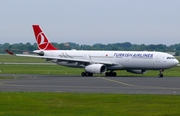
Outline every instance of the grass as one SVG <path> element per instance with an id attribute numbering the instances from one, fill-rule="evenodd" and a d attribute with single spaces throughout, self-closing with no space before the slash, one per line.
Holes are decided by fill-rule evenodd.
<path id="1" fill-rule="evenodd" d="M 180 105 L 180 95 L 140 95 L 118 94 L 105 94 L 101 93 L 97 94 L 91 93 L 88 94 L 84 93 L 52 93 L 30 92 L 32 93 L 26 92 L 1 92 L 0 95 L 0 115 L 8 116 L 15 115 L 20 116 L 18 115 L 24 116 L 22 115 L 31 116 L 51 116 L 55 115 L 66 116 L 109 116 L 147 116 L 180 116 L 180 111 L 179 109 Z"/>
<path id="2" fill-rule="evenodd" d="M 26 57 L 20 57 L 9 55 L 0 55 L 0 63 L 10 62 L 19 63 L 44 63 L 45 61 L 45 59 L 34 58 Z"/>
<path id="3" fill-rule="evenodd" d="M 58 65 L 37 65 L 19 64 L 0 64 L 0 74 L 48 74 L 52 75 L 69 76 L 80 76 L 84 69 L 80 68 L 74 68 L 66 67 Z M 159 71 L 155 70 L 157 71 L 147 70 L 149 71 L 145 74 L 137 74 L 129 73 L 124 70 L 118 70 L 120 71 L 115 71 L 117 72 L 117 76 L 157 76 L 159 73 Z M 176 76 L 176 77 L 180 76 L 180 67 L 178 66 L 173 68 L 165 70 L 163 74 L 168 77 L 169 76 L 173 77 Z M 93 76 L 103 76 L 105 76 L 100 74 L 98 75 L 97 74 Z"/>
<path id="4" fill-rule="evenodd" d="M 11 65 L 13 64 L 0 64 L 0 70 L 1 70 L 0 74 L 43 74 L 60 75 L 80 75 L 80 73 L 84 70 L 82 69 L 74 68 L 70 68 L 57 65 L 28 65 L 24 64 L 26 65 L 17 64 Z"/>

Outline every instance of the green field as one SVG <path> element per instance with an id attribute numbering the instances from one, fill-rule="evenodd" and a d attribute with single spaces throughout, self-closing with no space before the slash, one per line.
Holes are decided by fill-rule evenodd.
<path id="1" fill-rule="evenodd" d="M 80 76 L 82 71 L 84 71 L 84 69 L 78 68 L 72 68 L 56 65 L 37 65 L 19 64 L 0 64 L 0 74 L 48 74 L 52 75 L 67 76 Z M 153 71 L 149 70 L 146 74 L 138 74 L 128 73 L 127 71 L 123 70 L 118 70 L 120 71 L 115 71 L 117 72 L 117 76 L 149 76 L 153 76 L 157 77 L 157 76 L 159 73 L 159 71 Z M 165 70 L 163 74 L 164 74 L 165 77 L 171 77 L 173 76 L 180 77 L 180 67 L 178 66 L 173 68 Z M 96 74 L 93 76 L 105 76 L 102 74 Z"/>
<path id="2" fill-rule="evenodd" d="M 1 54 L 0 57 L 0 63 L 12 62 L 17 63 L 42 63 L 43 62 L 44 64 L 45 60 L 43 59 L 36 58 L 24 57 L 19 57 L 6 54 L 8 55 L 5 55 Z"/>
<path id="3" fill-rule="evenodd" d="M 134 94 L 116 94 L 94 93 L 67 93 L 45 92 L 0 92 L 0 115 L 3 116 L 180 116 L 180 95 L 173 94 L 171 95 L 156 95 Z M 27 58 L 17 57 L 6 55 L 0 55 L 0 74 L 46 74 L 63 76 L 65 75 L 70 76 L 74 75 L 79 76 L 83 69 L 74 68 L 70 68 L 57 65 L 43 65 L 7 64 L 3 64 L 6 62 L 17 62 L 21 63 L 26 62 L 32 63 L 37 62 L 45 62 L 45 60 L 41 59 Z M 127 71 L 117 71 L 118 76 L 157 76 L 158 71 L 149 71 L 144 75 L 138 75 L 126 72 Z M 180 77 L 180 67 L 175 67 L 164 71 L 164 76 L 170 76 L 168 77 L 175 76 Z M 0 91 L 1 89 L 1 79 L 13 79 L 13 77 L 5 77 L 0 76 Z M 100 75 L 94 75 L 97 76 L 102 76 Z"/>
<path id="4" fill-rule="evenodd" d="M 56 116 L 54 115 L 61 116 L 180 116 L 180 96 L 178 95 L 140 95 L 118 94 L 105 94 L 101 93 L 97 94 L 91 93 L 65 93 L 31 92 L 0 92 L 0 115 L 5 116 Z"/>

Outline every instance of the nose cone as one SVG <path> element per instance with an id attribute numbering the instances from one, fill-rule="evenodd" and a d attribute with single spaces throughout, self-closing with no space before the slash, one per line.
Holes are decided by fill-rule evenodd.
<path id="1" fill-rule="evenodd" d="M 179 65 L 179 62 L 176 58 L 174 61 L 174 65 L 177 66 L 178 63 Z"/>
<path id="2" fill-rule="evenodd" d="M 169 59 L 166 66 L 169 68 L 176 66 L 180 63 L 179 62 L 177 59 Z"/>

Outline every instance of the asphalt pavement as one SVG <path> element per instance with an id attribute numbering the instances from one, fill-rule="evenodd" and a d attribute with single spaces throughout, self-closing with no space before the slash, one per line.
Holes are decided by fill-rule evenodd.
<path id="1" fill-rule="evenodd" d="M 115 93 L 136 94 L 180 94 L 180 77 L 166 77 L 162 78 L 154 77 L 78 77 L 70 76 L 50 75 L 39 75 L 17 74 L 1 74 L 0 76 L 9 77 L 13 77 L 13 79 L 1 79 L 0 82 L 0 90 L 1 92 L 6 91 L 11 91 L 32 92 L 32 91 L 39 92 L 74 92 L 93 93 Z"/>

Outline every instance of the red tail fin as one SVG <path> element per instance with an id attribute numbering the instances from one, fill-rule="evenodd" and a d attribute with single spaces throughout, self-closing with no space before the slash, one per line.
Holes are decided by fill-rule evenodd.
<path id="1" fill-rule="evenodd" d="M 58 49 L 54 47 L 50 42 L 44 33 L 39 26 L 40 25 L 33 25 L 33 28 L 35 36 L 37 43 L 38 49 L 41 50 L 56 50 Z"/>

